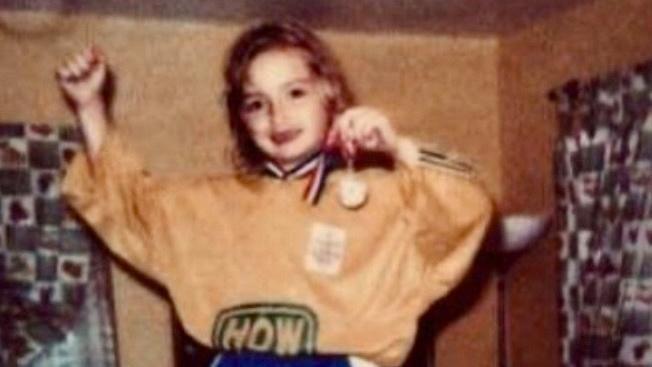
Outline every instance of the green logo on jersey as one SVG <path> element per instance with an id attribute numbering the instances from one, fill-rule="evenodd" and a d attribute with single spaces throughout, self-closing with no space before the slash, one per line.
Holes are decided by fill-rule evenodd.
<path id="1" fill-rule="evenodd" d="M 215 347 L 227 351 L 241 351 L 266 352 L 281 355 L 311 354 L 315 352 L 318 327 L 316 315 L 308 308 L 298 305 L 273 303 L 275 304 L 253 304 L 243 305 L 222 311 L 217 317 L 213 334 L 213 343 Z"/>

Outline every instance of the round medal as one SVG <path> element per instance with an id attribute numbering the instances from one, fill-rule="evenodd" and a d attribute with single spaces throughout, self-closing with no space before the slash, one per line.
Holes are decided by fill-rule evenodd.
<path id="1" fill-rule="evenodd" d="M 339 181 L 339 199 L 341 204 L 348 209 L 358 209 L 366 203 L 368 196 L 368 188 L 366 183 L 355 176 L 352 161 L 347 161 L 347 174 Z"/>

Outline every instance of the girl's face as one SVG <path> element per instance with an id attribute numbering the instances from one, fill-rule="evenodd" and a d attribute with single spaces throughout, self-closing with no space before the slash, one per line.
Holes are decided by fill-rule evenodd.
<path id="1" fill-rule="evenodd" d="M 314 75 L 307 63 L 305 54 L 299 49 L 273 49 L 262 53 L 254 58 L 249 67 L 247 75 L 247 81 L 244 86 L 245 97 L 241 110 L 241 114 L 254 142 L 262 152 L 285 169 L 291 168 L 319 150 L 327 132 L 331 117 L 327 111 L 327 98 L 328 82 Z"/>

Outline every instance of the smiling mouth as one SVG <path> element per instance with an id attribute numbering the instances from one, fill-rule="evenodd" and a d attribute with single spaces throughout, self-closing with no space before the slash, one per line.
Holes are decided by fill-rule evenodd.
<path id="1" fill-rule="evenodd" d="M 290 142 L 300 135 L 301 130 L 297 129 L 293 129 L 291 130 L 287 130 L 273 133 L 271 136 L 271 140 L 277 145 L 283 145 Z"/>

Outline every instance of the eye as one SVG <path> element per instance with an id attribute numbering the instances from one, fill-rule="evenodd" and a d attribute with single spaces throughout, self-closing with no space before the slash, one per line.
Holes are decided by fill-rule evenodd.
<path id="1" fill-rule="evenodd" d="M 260 99 L 255 98 L 257 99 L 248 99 L 244 101 L 242 108 L 243 112 L 248 114 L 253 113 L 255 113 L 261 111 L 264 107 L 264 102 Z"/>
<path id="2" fill-rule="evenodd" d="M 295 87 L 295 88 L 290 89 L 289 93 L 290 97 L 294 99 L 298 99 L 303 97 L 307 94 L 307 90 L 304 88 Z"/>

